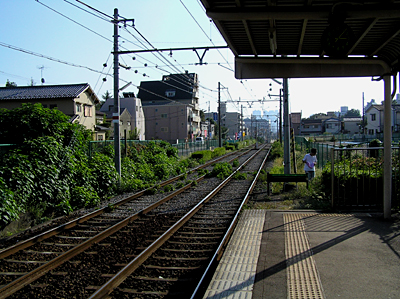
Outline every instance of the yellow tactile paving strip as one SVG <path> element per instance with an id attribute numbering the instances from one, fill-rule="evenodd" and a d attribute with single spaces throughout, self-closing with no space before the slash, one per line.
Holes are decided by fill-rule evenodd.
<path id="1" fill-rule="evenodd" d="M 325 298 L 323 290 L 310 246 L 305 230 L 304 217 L 315 216 L 315 214 L 308 214 L 286 213 L 284 214 L 285 236 L 285 250 L 287 266 L 288 299 L 313 298 Z"/>
<path id="2" fill-rule="evenodd" d="M 203 298 L 211 298 L 216 299 L 220 298 L 229 299 L 234 299 L 239 298 L 244 299 L 248 299 L 252 298 L 252 292 L 256 274 L 256 270 L 260 248 L 265 216 L 265 211 L 261 210 L 244 210 L 223 256 L 218 266 L 214 276 Z"/>

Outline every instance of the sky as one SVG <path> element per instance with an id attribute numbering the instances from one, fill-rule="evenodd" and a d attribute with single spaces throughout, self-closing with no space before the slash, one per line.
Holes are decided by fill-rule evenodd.
<path id="1" fill-rule="evenodd" d="M 32 81 L 39 86 L 43 77 L 46 85 L 89 83 L 99 98 L 108 91 L 113 95 L 113 26 L 111 19 L 116 7 L 121 18 L 134 19 L 124 25 L 120 22 L 119 35 L 119 51 L 131 51 L 156 48 L 161 49 L 226 46 L 226 43 L 214 24 L 207 16 L 204 8 L 199 0 L 80 0 L 1 0 L 2 8 L 0 12 L 3 28 L 0 32 L 0 85 L 4 86 L 7 80 L 14 82 L 19 86 L 30 85 Z M 124 91 L 137 93 L 141 81 L 154 81 L 161 80 L 163 75 L 187 72 L 197 73 L 200 81 L 199 98 L 200 108 L 206 111 L 217 111 L 218 95 L 218 82 L 224 87 L 221 91 L 221 101 L 226 101 L 228 112 L 241 112 L 242 106 L 244 117 L 249 117 L 254 110 L 265 111 L 278 110 L 278 99 L 280 85 L 269 79 L 259 79 L 237 80 L 234 76 L 234 56 L 229 49 L 211 49 L 204 54 L 203 62 L 208 64 L 199 65 L 199 58 L 193 50 L 156 53 L 152 52 L 120 55 L 120 63 L 130 67 L 129 71 L 120 67 L 120 86 L 132 82 Z M 313 114 L 331 111 L 339 111 L 342 106 L 362 111 L 363 93 L 365 104 L 373 99 L 379 104 L 383 99 L 383 81 L 372 81 L 370 77 L 357 78 L 289 79 L 289 98 L 290 112 L 302 112 L 302 117 L 308 117 Z M 203 56 L 203 50 L 198 50 L 198 55 Z M 91 6 L 94 10 L 83 4 Z"/>

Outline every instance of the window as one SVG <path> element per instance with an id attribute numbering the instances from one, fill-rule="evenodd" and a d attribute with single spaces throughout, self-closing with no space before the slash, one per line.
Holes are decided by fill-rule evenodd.
<path id="1" fill-rule="evenodd" d="M 92 115 L 92 106 L 90 105 L 85 105 L 84 108 L 84 116 L 87 117 L 91 117 Z"/>
<path id="2" fill-rule="evenodd" d="M 131 122 L 129 121 L 127 121 L 127 125 L 130 126 L 131 126 Z"/>
<path id="3" fill-rule="evenodd" d="M 98 141 L 103 141 L 103 135 L 98 135 Z"/>
<path id="4" fill-rule="evenodd" d="M 167 90 L 165 93 L 166 97 L 169 97 L 170 98 L 175 96 L 176 92 L 175 90 Z"/>
<path id="5" fill-rule="evenodd" d="M 76 103 L 76 112 L 82 112 L 82 105 L 80 103 Z"/>
<path id="6" fill-rule="evenodd" d="M 373 135 L 374 134 L 374 130 L 373 129 L 369 129 L 368 132 L 369 135 Z"/>
<path id="7" fill-rule="evenodd" d="M 371 114 L 371 121 L 375 121 L 376 119 L 376 114 Z"/>
<path id="8" fill-rule="evenodd" d="M 163 118 L 167 118 L 169 116 L 166 114 L 161 114 L 162 119 Z"/>
<path id="9" fill-rule="evenodd" d="M 161 127 L 161 132 L 168 132 L 168 127 Z"/>

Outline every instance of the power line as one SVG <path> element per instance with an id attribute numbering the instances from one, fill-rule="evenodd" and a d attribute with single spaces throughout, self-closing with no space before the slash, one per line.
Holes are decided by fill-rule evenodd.
<path id="1" fill-rule="evenodd" d="M 88 30 L 93 33 L 110 42 L 114 42 L 113 41 L 91 29 L 70 18 L 67 16 L 48 6 L 38 0 L 35 1 L 37 2 L 50 10 L 66 18 L 76 24 Z"/>
<path id="2" fill-rule="evenodd" d="M 105 18 L 100 16 L 97 14 L 91 12 L 82 8 L 75 4 L 74 4 L 67 0 L 65 0 L 63 1 L 77 8 L 94 16 L 101 19 L 102 20 L 111 23 L 113 22 L 110 19 L 110 18 L 113 19 L 107 15 L 108 19 Z M 80 1 L 76 0 L 78 2 L 86 6 L 89 6 Z M 103 13 L 98 11 L 93 8 L 91 8 L 97 12 L 106 15 Z"/>
<path id="3" fill-rule="evenodd" d="M 75 67 L 84 68 L 89 70 L 93 72 L 99 73 L 104 75 L 108 75 L 100 71 L 93 69 L 89 67 L 76 64 L 65 61 L 55 58 L 38 53 L 37 53 L 24 49 L 14 46 L 1 42 L 0 41 L 0 46 L 1 46 L 12 49 L 18 51 L 35 56 L 43 58 L 60 63 Z"/>

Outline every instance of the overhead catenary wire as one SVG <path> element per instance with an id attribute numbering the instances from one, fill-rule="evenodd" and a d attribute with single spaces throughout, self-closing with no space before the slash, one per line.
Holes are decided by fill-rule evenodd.
<path id="1" fill-rule="evenodd" d="M 97 35 L 106 40 L 110 42 L 114 42 L 112 40 L 102 35 L 95 31 L 80 23 L 76 21 L 62 13 L 41 2 L 39 0 L 35 0 L 35 1 L 52 11 L 60 15 L 74 23 Z"/>
<path id="2" fill-rule="evenodd" d="M 81 24 L 62 14 L 38 1 L 37 2 L 54 11 L 64 17 L 70 20 L 88 30 L 102 37 L 111 42 L 111 40 L 106 38 L 103 36 L 98 34 L 89 28 Z M 181 71 L 172 63 L 159 52 L 160 58 L 155 55 L 161 62 L 161 57 L 167 63 L 167 67 L 171 68 L 173 72 L 181 73 Z M 77 0 L 81 4 L 93 9 L 96 13 L 101 14 L 107 18 L 112 18 L 111 16 L 104 13 L 82 2 Z M 149 40 L 146 39 L 134 25 L 131 26 L 127 25 L 128 27 L 132 27 L 142 39 L 148 43 L 149 45 L 153 47 Z M 183 3 L 181 0 L 182 4 L 195 21 L 197 25 L 201 28 L 204 34 L 208 37 L 208 36 L 194 17 Z M 74 6 L 87 12 L 94 16 L 98 17 L 104 21 L 111 22 L 111 21 L 90 12 L 81 8 L 76 5 Z M 199 88 L 208 90 L 212 92 L 216 92 L 216 90 L 208 88 L 199 84 L 198 85 Z M 153 63 L 155 68 L 168 73 L 168 72 L 159 67 L 154 63 L 149 60 L 148 59 L 149 63 Z M 124 25 L 122 28 L 126 29 L 126 30 L 130 35 L 134 36 Z M 179 65 L 183 69 L 184 69 L 182 65 L 174 58 L 175 63 Z M 140 40 L 135 38 L 140 42 L 144 48 L 147 48 Z M 74 5 L 68 1 L 64 0 L 67 3 Z M 230 65 L 228 61 L 224 58 L 228 65 Z M 132 43 L 130 40 L 126 39 L 125 40 Z M 134 45 L 138 46 L 135 42 Z M 73 64 L 69 65 L 78 66 Z M 206 96 L 210 97 L 207 93 Z M 83 67 L 82 65 L 78 67 Z M 190 77 L 187 78 L 190 80 Z M 211 98 L 215 99 L 212 96 Z M 91 68 L 85 67 L 89 69 Z M 108 75 L 110 74 L 105 74 Z"/>

